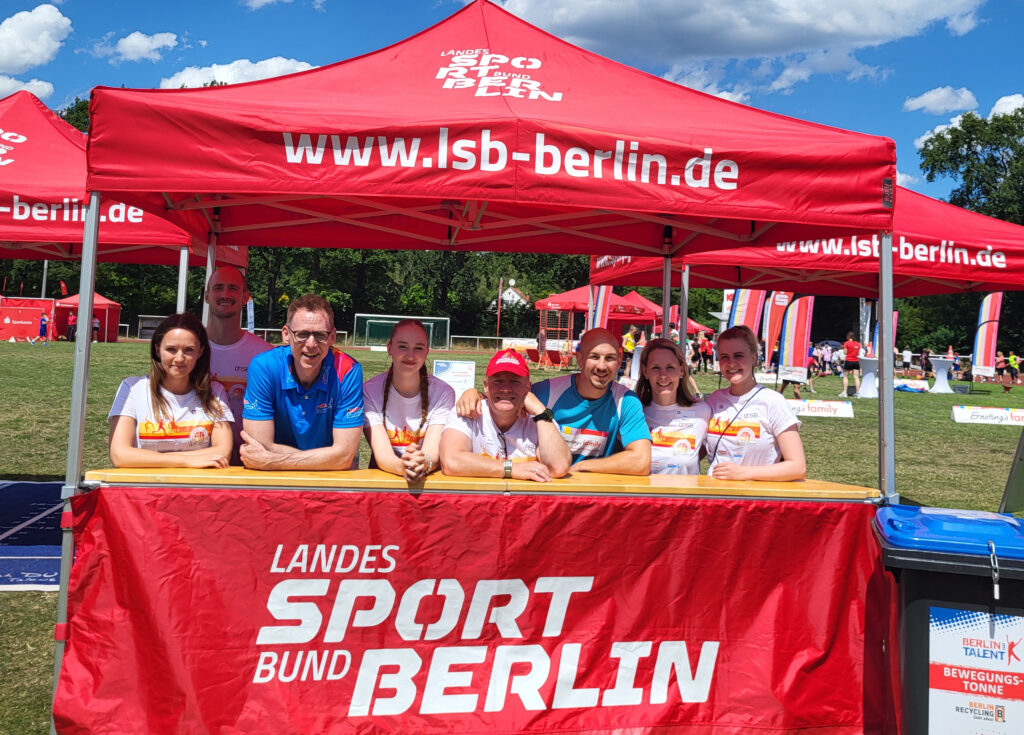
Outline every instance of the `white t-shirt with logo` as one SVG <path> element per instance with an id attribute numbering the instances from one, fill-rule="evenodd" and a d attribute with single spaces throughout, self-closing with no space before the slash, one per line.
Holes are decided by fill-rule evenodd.
<path id="1" fill-rule="evenodd" d="M 780 461 L 781 454 L 776 437 L 790 427 L 801 425 L 785 398 L 778 392 L 758 386 L 741 396 L 735 396 L 726 388 L 713 393 L 705 399 L 712 413 L 705 442 L 710 463 L 709 472 L 717 462 L 731 462 L 747 466 L 766 466 Z"/>
<path id="2" fill-rule="evenodd" d="M 651 463 L 651 474 L 699 474 L 700 452 L 703 446 L 711 416 L 711 409 L 705 402 L 699 402 L 687 407 L 674 404 L 663 406 L 652 403 L 644 408 L 644 415 L 652 436 Z"/>
<path id="3" fill-rule="evenodd" d="M 253 357 L 271 349 L 271 345 L 255 335 L 245 331 L 243 337 L 232 345 L 221 345 L 210 342 L 210 366 L 211 378 L 223 385 L 233 414 L 237 418 L 240 430 L 243 402 L 247 381 L 249 365 Z"/>
<path id="4" fill-rule="evenodd" d="M 212 393 L 220 403 L 223 416 L 216 418 L 208 415 L 194 390 L 182 395 L 177 395 L 161 387 L 160 391 L 168 403 L 169 419 L 157 420 L 152 404 L 148 377 L 131 377 L 122 381 L 107 419 L 117 416 L 127 416 L 136 420 L 136 432 L 135 447 L 160 452 L 186 451 L 207 448 L 212 444 L 212 431 L 216 422 L 233 422 L 233 416 L 223 387 L 218 383 L 212 383 Z"/>
<path id="5" fill-rule="evenodd" d="M 428 407 L 425 425 L 421 427 L 422 419 L 421 397 L 419 393 L 411 397 L 404 397 L 392 384 L 387 403 L 387 417 L 382 415 L 384 386 L 386 379 L 386 371 L 363 384 L 364 411 L 364 426 L 369 427 L 383 424 L 390 443 L 396 455 L 400 458 L 409 444 L 420 441 L 427 428 L 432 425 L 445 425 L 455 403 L 454 390 L 445 382 L 433 376 L 428 376 Z"/>
<path id="6" fill-rule="evenodd" d="M 538 432 L 536 423 L 524 413 L 507 431 L 502 432 L 493 421 L 488 404 L 486 400 L 481 403 L 481 416 L 474 419 L 460 417 L 454 410 L 450 413 L 445 430 L 456 430 L 472 439 L 472 453 L 499 460 L 510 459 L 514 462 L 534 461 L 537 457 Z"/>

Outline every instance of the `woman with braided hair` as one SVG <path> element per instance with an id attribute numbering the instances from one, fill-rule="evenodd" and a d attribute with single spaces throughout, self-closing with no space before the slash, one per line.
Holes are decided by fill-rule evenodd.
<path id="1" fill-rule="evenodd" d="M 426 361 L 429 352 L 428 335 L 422 324 L 415 319 L 404 319 L 395 325 L 386 347 L 392 361 L 389 370 L 364 383 L 364 433 L 372 451 L 371 466 L 404 477 L 410 483 L 419 482 L 438 467 L 438 451 L 441 435 L 455 401 L 454 390 L 444 382 L 427 374 Z"/>

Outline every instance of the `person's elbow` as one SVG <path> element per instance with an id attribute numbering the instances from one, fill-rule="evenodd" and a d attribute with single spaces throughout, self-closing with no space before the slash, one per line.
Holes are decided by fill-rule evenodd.
<path id="1" fill-rule="evenodd" d="M 569 473 L 572 463 L 572 455 L 567 450 L 564 456 L 559 456 L 553 459 L 543 462 L 553 477 L 558 478 L 563 477 Z"/>
<path id="2" fill-rule="evenodd" d="M 119 446 L 111 443 L 109 447 L 108 454 L 111 463 L 114 468 L 120 468 L 125 466 L 125 461 L 124 454 Z"/>

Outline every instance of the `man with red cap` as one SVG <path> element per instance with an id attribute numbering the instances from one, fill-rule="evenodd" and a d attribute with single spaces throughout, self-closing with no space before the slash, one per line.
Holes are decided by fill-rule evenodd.
<path id="1" fill-rule="evenodd" d="M 480 415 L 474 418 L 463 418 L 451 413 L 441 440 L 439 452 L 443 474 L 482 477 L 500 477 L 545 482 L 567 473 L 572 459 L 569 449 L 553 419 L 551 411 L 532 393 L 528 367 L 524 358 L 511 348 L 495 353 L 487 366 L 484 382 L 487 399 L 480 405 Z"/>

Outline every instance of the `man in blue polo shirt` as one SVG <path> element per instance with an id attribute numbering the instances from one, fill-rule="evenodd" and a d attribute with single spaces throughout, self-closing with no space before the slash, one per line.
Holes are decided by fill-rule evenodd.
<path id="1" fill-rule="evenodd" d="M 532 392 L 550 411 L 572 453 L 572 472 L 582 471 L 636 475 L 649 475 L 651 458 L 651 439 L 640 400 L 634 393 L 615 381 L 622 356 L 619 342 L 608 329 L 598 328 L 587 331 L 581 338 L 577 354 L 580 372 L 543 381 L 533 385 Z M 462 394 L 456 408 L 459 416 L 474 418 L 480 414 L 480 394 L 472 389 Z"/>
<path id="2" fill-rule="evenodd" d="M 333 311 L 326 300 L 312 293 L 291 301 L 283 331 L 284 345 L 254 357 L 250 364 L 244 401 L 241 458 L 246 468 L 267 470 L 334 470 L 358 467 L 358 450 L 363 424 L 362 372 L 360 364 L 346 354 L 331 350 L 336 338 Z"/>

